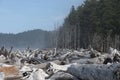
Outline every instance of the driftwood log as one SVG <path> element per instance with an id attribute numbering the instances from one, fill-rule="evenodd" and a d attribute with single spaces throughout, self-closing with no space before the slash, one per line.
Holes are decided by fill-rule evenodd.
<path id="1" fill-rule="evenodd" d="M 106 65 L 102 64 L 82 64 L 72 65 L 72 66 L 68 68 L 67 72 L 71 74 L 81 80 L 120 80 L 120 64 L 115 64 L 117 63 L 113 64 Z"/>
<path id="2" fill-rule="evenodd" d="M 61 61 L 57 60 L 53 61 L 48 61 L 48 62 L 35 65 L 31 65 L 33 66 L 29 65 L 30 66 L 34 68 L 42 68 L 40 69 L 46 68 L 49 63 L 52 62 L 58 64 L 58 65 L 61 64 Z"/>

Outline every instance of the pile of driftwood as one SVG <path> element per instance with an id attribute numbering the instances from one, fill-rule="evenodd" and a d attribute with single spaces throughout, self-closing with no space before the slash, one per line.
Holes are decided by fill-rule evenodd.
<path id="1" fill-rule="evenodd" d="M 109 53 L 102 53 L 95 50 L 91 48 L 92 49 L 81 49 L 77 50 L 63 49 L 49 49 L 39 50 L 41 49 L 32 50 L 28 48 L 22 51 L 19 50 L 13 51 L 13 47 L 11 47 L 10 51 L 7 51 L 3 46 L 0 51 L 0 80 L 120 80 L 120 51 L 117 50 L 112 48 L 107 52 Z"/>

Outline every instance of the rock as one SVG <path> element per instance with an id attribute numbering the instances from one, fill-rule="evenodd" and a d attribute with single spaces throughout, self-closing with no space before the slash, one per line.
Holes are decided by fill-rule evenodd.
<path id="1" fill-rule="evenodd" d="M 82 64 L 78 64 L 76 65 L 72 65 L 72 66 L 68 68 L 67 72 L 71 74 L 81 80 L 119 80 L 120 78 L 119 77 L 119 72 L 120 74 L 119 70 L 116 74 L 118 75 L 114 75 L 115 73 L 113 72 L 117 70 L 116 69 L 120 67 L 120 64 L 105 65 L 101 64 L 88 64 L 80 65 Z"/>
<path id="2" fill-rule="evenodd" d="M 77 78 L 70 74 L 65 72 L 58 72 L 56 73 L 49 78 L 49 80 L 79 80 Z"/>

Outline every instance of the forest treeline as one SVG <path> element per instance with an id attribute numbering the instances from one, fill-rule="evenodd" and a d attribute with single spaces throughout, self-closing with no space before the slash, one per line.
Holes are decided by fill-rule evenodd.
<path id="1" fill-rule="evenodd" d="M 24 33 L 12 34 L 0 34 L 0 46 L 2 46 L 4 45 L 8 47 L 10 46 L 21 47 L 25 47 L 29 46 L 35 48 L 52 48 L 54 47 L 61 48 L 75 49 L 82 48 L 86 48 L 90 47 L 90 46 L 99 51 L 106 51 L 110 48 L 109 47 L 117 48 L 116 49 L 120 50 L 120 0 L 85 0 L 83 4 L 76 8 L 73 5 L 72 7 L 69 14 L 65 19 L 63 25 L 56 29 L 57 30 L 51 31 L 35 30 L 23 32 Z"/>
<path id="2" fill-rule="evenodd" d="M 60 28 L 56 30 L 56 34 L 57 38 L 55 42 L 56 42 L 56 46 L 59 48 L 68 48 L 72 49 L 83 48 L 87 48 L 90 46 L 98 50 L 99 51 L 107 51 L 109 47 L 113 47 L 119 49 L 120 49 L 120 0 L 85 0 L 85 2 L 80 6 L 76 8 L 75 9 L 73 5 L 71 9 L 71 10 L 68 16 L 66 17 L 62 26 L 60 26 Z"/>

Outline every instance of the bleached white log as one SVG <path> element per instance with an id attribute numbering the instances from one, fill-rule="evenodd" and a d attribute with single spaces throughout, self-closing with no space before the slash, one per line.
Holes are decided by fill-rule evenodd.
<path id="1" fill-rule="evenodd" d="M 2 72 L 0 72 L 0 80 L 4 80 L 5 76 L 6 75 Z"/>

